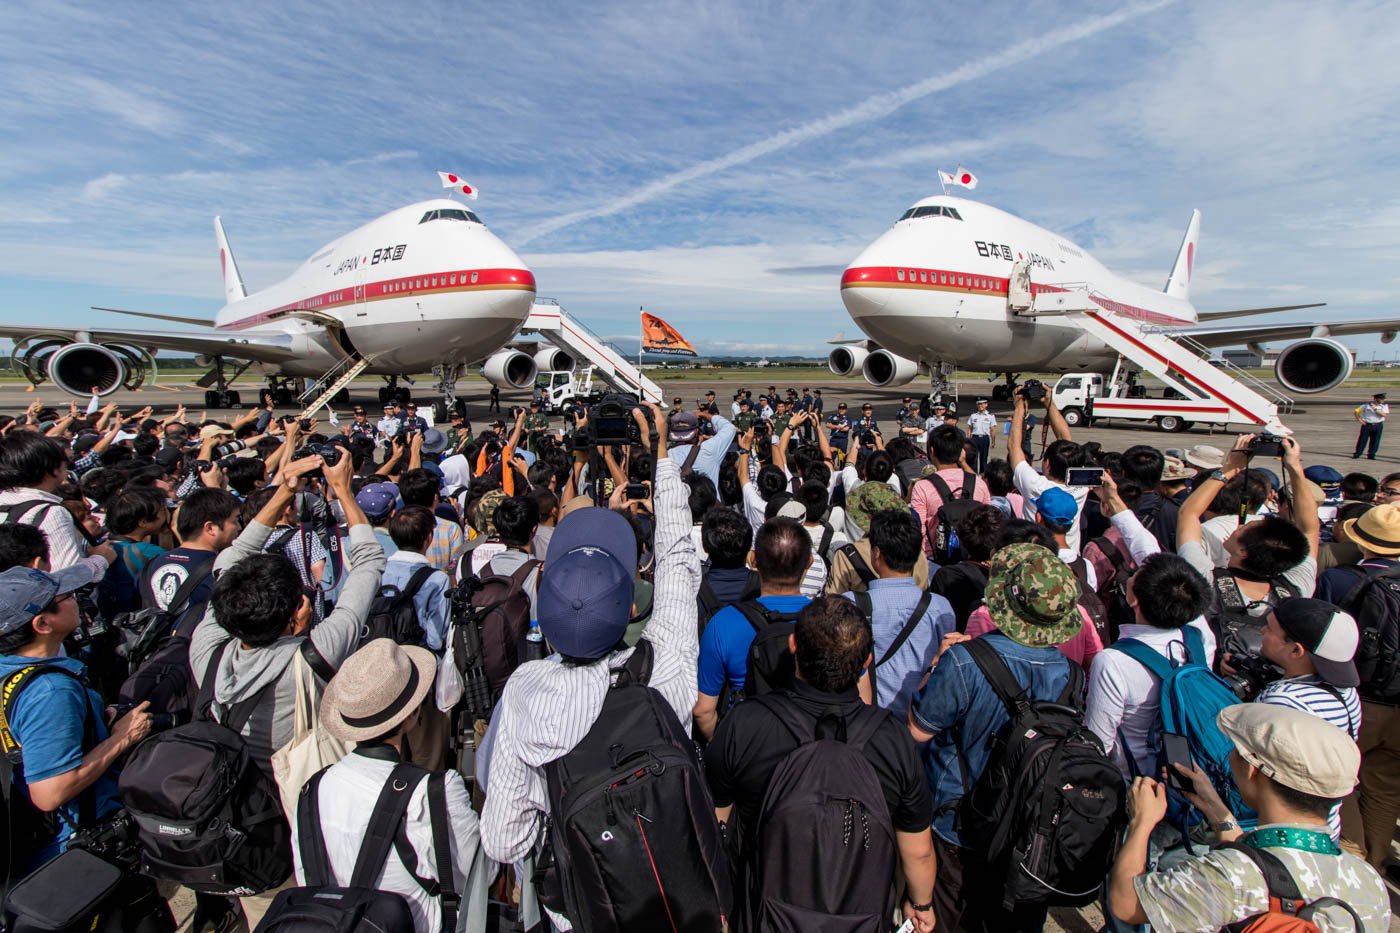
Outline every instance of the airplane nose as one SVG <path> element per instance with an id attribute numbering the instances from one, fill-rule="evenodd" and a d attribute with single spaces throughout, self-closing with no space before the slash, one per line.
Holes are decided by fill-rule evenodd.
<path id="1" fill-rule="evenodd" d="M 885 288 L 863 287 L 859 284 L 859 270 L 849 269 L 843 278 L 841 297 L 849 315 L 858 323 L 862 318 L 876 315 L 882 312 L 886 306 Z"/>

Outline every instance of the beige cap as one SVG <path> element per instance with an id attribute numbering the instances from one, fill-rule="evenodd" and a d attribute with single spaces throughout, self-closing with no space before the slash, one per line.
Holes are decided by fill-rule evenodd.
<path id="1" fill-rule="evenodd" d="M 1177 482 L 1192 479 L 1198 471 L 1186 465 L 1180 458 L 1166 455 L 1163 472 L 1161 478 L 1163 482 Z"/>
<path id="2" fill-rule="evenodd" d="M 1225 451 L 1210 445 L 1195 445 L 1184 452 L 1183 458 L 1186 463 L 1201 469 L 1212 470 L 1222 468 L 1226 456 Z"/>
<path id="3" fill-rule="evenodd" d="M 203 427 L 200 432 L 200 442 L 226 436 L 233 436 L 234 432 L 230 429 L 217 424 L 210 424 Z"/>
<path id="4" fill-rule="evenodd" d="M 1356 743 L 1342 730 L 1313 714 L 1265 703 L 1245 703 L 1227 707 L 1218 714 L 1217 722 L 1222 731 L 1234 744 L 1241 757 L 1279 784 L 1307 794 L 1332 799 L 1347 797 L 1356 786 L 1361 757 Z"/>

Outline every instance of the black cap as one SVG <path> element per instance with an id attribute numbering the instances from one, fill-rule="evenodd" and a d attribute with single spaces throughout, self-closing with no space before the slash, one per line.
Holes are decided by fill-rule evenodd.
<path id="1" fill-rule="evenodd" d="M 1281 602 L 1274 610 L 1278 623 L 1290 639 L 1298 643 L 1308 652 L 1315 670 L 1323 681 L 1337 687 L 1357 687 L 1360 681 L 1354 662 L 1359 639 L 1357 625 L 1353 617 L 1326 601 L 1309 598 L 1290 598 Z"/>

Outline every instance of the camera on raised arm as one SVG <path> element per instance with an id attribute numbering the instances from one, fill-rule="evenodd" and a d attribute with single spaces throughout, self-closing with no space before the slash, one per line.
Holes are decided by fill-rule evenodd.
<path id="1" fill-rule="evenodd" d="M 1253 437 L 1246 449 L 1247 456 L 1281 457 L 1283 450 L 1282 438 L 1267 432 L 1261 432 Z"/>
<path id="2" fill-rule="evenodd" d="M 344 452 L 340 445 L 332 444 L 309 444 L 293 452 L 291 456 L 292 461 L 315 456 L 321 456 L 326 465 L 335 466 Z M 313 477 L 323 477 L 323 471 L 319 468 L 304 474 Z"/>
<path id="3" fill-rule="evenodd" d="M 588 417 L 589 446 L 623 446 L 642 443 L 641 432 L 632 415 L 632 410 L 640 405 L 638 397 L 630 393 L 609 393 L 589 408 Z"/>
<path id="4" fill-rule="evenodd" d="M 1042 381 L 1037 379 L 1032 378 L 1024 381 L 1017 389 L 1016 392 L 1028 401 L 1033 402 L 1043 401 L 1046 397 L 1047 393 L 1046 387 Z"/>

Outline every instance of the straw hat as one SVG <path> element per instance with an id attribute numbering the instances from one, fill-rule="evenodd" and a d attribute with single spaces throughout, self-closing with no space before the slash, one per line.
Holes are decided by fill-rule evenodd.
<path id="1" fill-rule="evenodd" d="M 320 723 L 334 736 L 348 742 L 363 742 L 389 733 L 420 707 L 434 685 L 437 659 L 428 649 L 402 646 L 387 638 L 378 638 L 366 644 L 347 659 L 325 689 L 321 702 Z"/>

